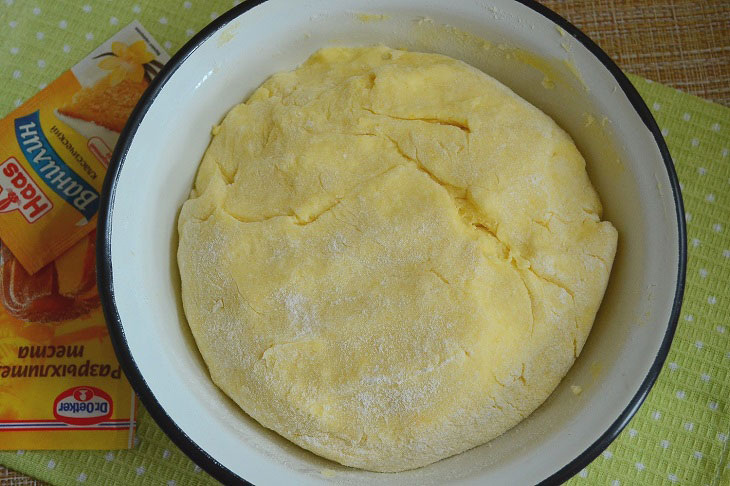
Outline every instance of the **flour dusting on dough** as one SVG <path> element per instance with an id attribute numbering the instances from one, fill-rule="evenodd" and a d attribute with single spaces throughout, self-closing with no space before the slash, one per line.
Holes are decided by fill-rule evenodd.
<path id="1" fill-rule="evenodd" d="M 554 121 L 492 78 L 470 66 L 445 56 L 371 47 L 321 49 L 296 70 L 272 75 L 246 102 L 234 107 L 216 129 L 178 222 L 182 299 L 187 320 L 214 382 L 255 420 L 304 448 L 345 465 L 377 471 L 400 471 L 426 465 L 492 440 L 525 418 L 550 395 L 582 350 L 605 290 L 616 248 L 616 230 L 601 218 L 601 203 L 586 174 L 584 160 L 571 139 Z"/>

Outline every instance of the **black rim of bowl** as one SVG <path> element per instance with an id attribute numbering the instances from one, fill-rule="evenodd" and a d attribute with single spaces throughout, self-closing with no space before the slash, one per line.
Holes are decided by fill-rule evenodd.
<path id="1" fill-rule="evenodd" d="M 227 484 L 251 484 L 220 463 L 194 442 L 172 419 L 160 405 L 136 364 L 127 343 L 114 297 L 113 274 L 111 263 L 111 224 L 116 185 L 129 148 L 138 128 L 161 89 L 185 60 L 206 40 L 234 19 L 268 0 L 249 0 L 228 11 L 209 24 L 182 47 L 165 66 L 149 86 L 132 113 L 118 141 L 104 182 L 99 213 L 97 243 L 97 280 L 102 305 L 112 343 L 120 363 L 129 381 L 152 417 L 178 447 L 216 479 Z M 684 291 L 687 251 L 684 209 L 678 179 L 667 147 L 659 129 L 647 106 L 627 77 L 602 49 L 580 30 L 558 14 L 533 0 L 514 0 L 542 15 L 570 34 L 591 52 L 612 74 L 642 120 L 653 135 L 664 161 L 670 181 L 677 215 L 679 259 L 675 296 L 670 317 L 661 346 L 647 375 L 626 408 L 611 425 L 591 446 L 540 483 L 545 485 L 560 484 L 576 474 L 607 448 L 628 423 L 645 399 L 656 380 L 668 353 L 678 321 Z"/>

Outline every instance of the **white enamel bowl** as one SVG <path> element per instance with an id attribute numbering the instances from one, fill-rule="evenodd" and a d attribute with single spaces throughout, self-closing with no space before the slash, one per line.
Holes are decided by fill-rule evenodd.
<path id="1" fill-rule="evenodd" d="M 649 111 L 625 76 L 593 42 L 562 18 L 534 2 L 510 0 L 346 0 L 273 0 L 244 2 L 212 23 L 181 49 L 147 91 L 123 132 L 107 176 L 99 223 L 99 286 L 113 342 L 125 372 L 152 416 L 185 453 L 221 481 L 263 484 L 440 484 L 446 482 L 505 485 L 557 483 L 570 477 L 596 457 L 618 434 L 638 408 L 654 382 L 669 349 L 681 303 L 686 257 L 684 214 L 677 179 L 666 146 Z M 587 160 L 589 174 L 601 197 L 607 217 L 619 230 L 619 248 L 607 293 L 584 351 L 562 383 L 537 411 L 511 431 L 487 444 L 418 470 L 393 474 L 378 474 L 342 467 L 296 447 L 250 419 L 212 383 L 191 336 L 181 307 L 176 259 L 176 221 L 179 208 L 187 198 L 198 165 L 210 139 L 210 128 L 272 73 L 293 68 L 320 47 L 332 45 L 367 45 L 378 44 L 446 54 L 463 60 L 492 75 L 551 116 L 572 135 Z M 582 394 L 573 394 L 570 385 L 582 386 Z"/>

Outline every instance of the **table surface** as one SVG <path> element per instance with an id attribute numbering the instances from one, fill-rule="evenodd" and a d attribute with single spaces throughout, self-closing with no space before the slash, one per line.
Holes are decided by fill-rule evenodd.
<path id="1" fill-rule="evenodd" d="M 725 0 L 596 0 L 588 2 L 581 0 L 542 0 L 541 2 L 567 19 L 588 35 L 611 56 L 624 71 L 636 74 L 726 106 L 730 106 L 730 3 Z M 0 486 L 40 486 L 46 484 L 0 466 Z"/>
<path id="2" fill-rule="evenodd" d="M 541 0 L 541 2 L 567 19 L 590 37 L 612 57 L 623 70 L 730 107 L 730 2 L 723 0 L 597 0 L 590 1 L 571 0 Z"/>

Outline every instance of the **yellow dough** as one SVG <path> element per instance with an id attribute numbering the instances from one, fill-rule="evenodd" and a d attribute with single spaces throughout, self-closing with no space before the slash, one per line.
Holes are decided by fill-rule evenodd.
<path id="1" fill-rule="evenodd" d="M 618 233 L 611 224 L 600 220 L 601 206 L 574 142 L 550 118 L 492 78 L 460 61 L 439 55 L 372 47 L 321 49 L 296 70 L 271 76 L 246 102 L 233 108 L 218 127 L 203 159 L 192 192 L 179 217 L 179 263 L 185 314 L 214 382 L 255 420 L 304 448 L 345 465 L 376 471 L 399 471 L 422 466 L 482 444 L 510 429 L 537 408 L 553 391 L 581 351 L 601 302 L 614 258 Z"/>

